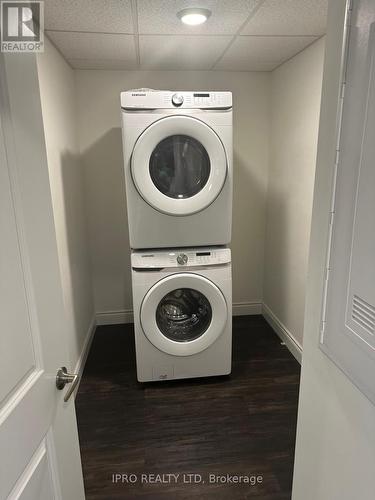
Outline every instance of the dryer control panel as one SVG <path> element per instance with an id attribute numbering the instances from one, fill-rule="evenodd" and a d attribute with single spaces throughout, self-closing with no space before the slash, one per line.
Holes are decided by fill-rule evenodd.
<path id="1" fill-rule="evenodd" d="M 165 109 L 232 109 L 232 92 L 202 91 L 157 91 L 149 89 L 136 90 L 126 91 L 121 93 L 121 107 L 128 110 Z"/>
<path id="2" fill-rule="evenodd" d="M 184 248 L 182 249 L 147 251 L 133 251 L 131 255 L 131 262 L 132 268 L 143 269 L 182 267 L 208 266 L 231 263 L 231 252 L 229 248 L 204 248 L 194 249 Z"/>

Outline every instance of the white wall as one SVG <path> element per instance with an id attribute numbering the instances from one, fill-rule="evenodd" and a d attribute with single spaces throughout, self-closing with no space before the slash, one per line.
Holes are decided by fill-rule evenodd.
<path id="1" fill-rule="evenodd" d="M 94 314 L 90 265 L 84 199 L 84 187 L 82 181 L 82 169 L 79 157 L 77 126 L 75 73 L 46 38 L 44 53 L 38 55 L 37 60 L 49 174 L 61 274 L 67 318 L 66 332 L 68 341 L 71 369 L 75 368 L 81 354 Z"/>
<path id="2" fill-rule="evenodd" d="M 267 225 L 265 249 L 264 298 L 265 312 L 301 346 L 302 342 L 306 280 L 313 191 L 315 170 L 324 50 L 324 39 L 320 39 L 271 73 L 271 116 L 269 182 L 267 200 Z"/>
<path id="3" fill-rule="evenodd" d="M 78 303 L 84 297 L 78 292 L 78 302 L 73 300 L 72 267 L 76 258 L 68 253 L 78 252 L 75 269 L 84 276 L 79 279 L 83 290 L 89 283 L 84 243 L 75 244 L 85 232 L 77 229 L 85 224 L 83 218 L 67 225 L 67 211 L 80 213 L 81 188 L 86 199 L 95 312 L 105 314 L 107 322 L 129 320 L 132 307 L 130 266 L 121 138 L 119 94 L 122 90 L 140 87 L 184 89 L 232 90 L 234 99 L 234 165 L 233 256 L 233 296 L 236 313 L 260 313 L 261 303 L 265 302 L 267 314 L 271 316 L 301 344 L 312 197 L 318 124 L 324 41 L 320 40 L 271 73 L 192 71 L 119 71 L 71 70 L 49 43 L 45 56 L 39 56 L 45 114 L 52 184 L 54 192 L 56 220 L 62 229 L 58 234 L 62 257 L 62 273 L 66 282 L 67 303 L 81 332 L 88 305 Z M 77 164 L 78 141 L 84 175 L 82 187 L 79 168 L 58 166 L 63 154 L 67 165 Z M 71 186 L 67 189 L 68 175 L 65 184 L 61 172 L 72 171 Z M 71 225 L 73 243 L 69 246 L 67 230 Z M 60 116 L 59 123 L 53 122 L 53 116 Z"/>
<path id="4" fill-rule="evenodd" d="M 318 150 L 309 265 L 309 279 L 307 285 L 305 326 L 304 331 L 304 346 L 298 422 L 293 493 L 293 500 L 373 500 L 375 496 L 375 408 L 319 348 L 319 336 L 328 233 L 333 171 L 335 160 L 335 133 L 340 75 L 340 64 L 345 4 L 345 0 L 331 0 L 329 4 L 327 37 Z"/>
<path id="5" fill-rule="evenodd" d="M 143 87 L 166 89 L 192 89 L 229 90 L 233 92 L 234 104 L 234 171 L 233 252 L 233 299 L 236 304 L 244 303 L 242 307 L 237 308 L 237 312 L 259 312 L 263 294 L 262 286 L 265 225 L 265 199 L 267 179 L 269 123 L 269 74 L 263 73 L 156 71 L 149 72 L 101 71 L 77 70 L 80 143 L 83 163 L 85 167 L 88 199 L 88 209 L 93 268 L 93 278 L 96 312 L 121 311 L 132 309 L 129 251 L 126 214 L 120 121 L 120 110 L 119 95 L 122 90 Z M 252 308 L 251 303 L 256 303 L 258 307 Z"/>

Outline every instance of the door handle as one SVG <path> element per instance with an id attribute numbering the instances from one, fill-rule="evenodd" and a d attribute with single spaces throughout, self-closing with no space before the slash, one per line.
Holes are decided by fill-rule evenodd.
<path id="1" fill-rule="evenodd" d="M 64 397 L 64 402 L 67 402 L 74 391 L 78 383 L 79 378 L 77 374 L 69 374 L 66 367 L 61 367 L 58 371 L 56 377 L 56 386 L 58 390 L 62 390 L 66 384 L 71 384 L 67 392 Z"/>

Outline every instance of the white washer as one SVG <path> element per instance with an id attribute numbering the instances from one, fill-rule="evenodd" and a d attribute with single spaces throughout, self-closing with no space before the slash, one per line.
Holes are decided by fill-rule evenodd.
<path id="1" fill-rule="evenodd" d="M 196 246 L 229 244 L 231 237 L 232 199 L 232 92 L 189 92 L 151 91 L 122 91 L 121 97 L 124 159 L 130 244 L 133 249 Z"/>
<path id="2" fill-rule="evenodd" d="M 232 339 L 231 255 L 229 248 L 200 248 L 192 249 L 145 251 L 134 251 L 131 256 L 135 337 L 137 369 L 137 377 L 140 382 L 224 375 L 231 373 Z"/>

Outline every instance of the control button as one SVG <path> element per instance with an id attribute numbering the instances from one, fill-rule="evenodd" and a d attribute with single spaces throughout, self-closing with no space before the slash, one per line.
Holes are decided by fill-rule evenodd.
<path id="1" fill-rule="evenodd" d="M 185 265 L 188 261 L 188 256 L 185 254 L 180 254 L 177 256 L 177 260 L 178 264 L 183 265 Z"/>
<path id="2" fill-rule="evenodd" d="M 174 94 L 172 97 L 172 102 L 174 106 L 181 106 L 183 104 L 184 100 L 183 96 L 180 94 Z"/>

